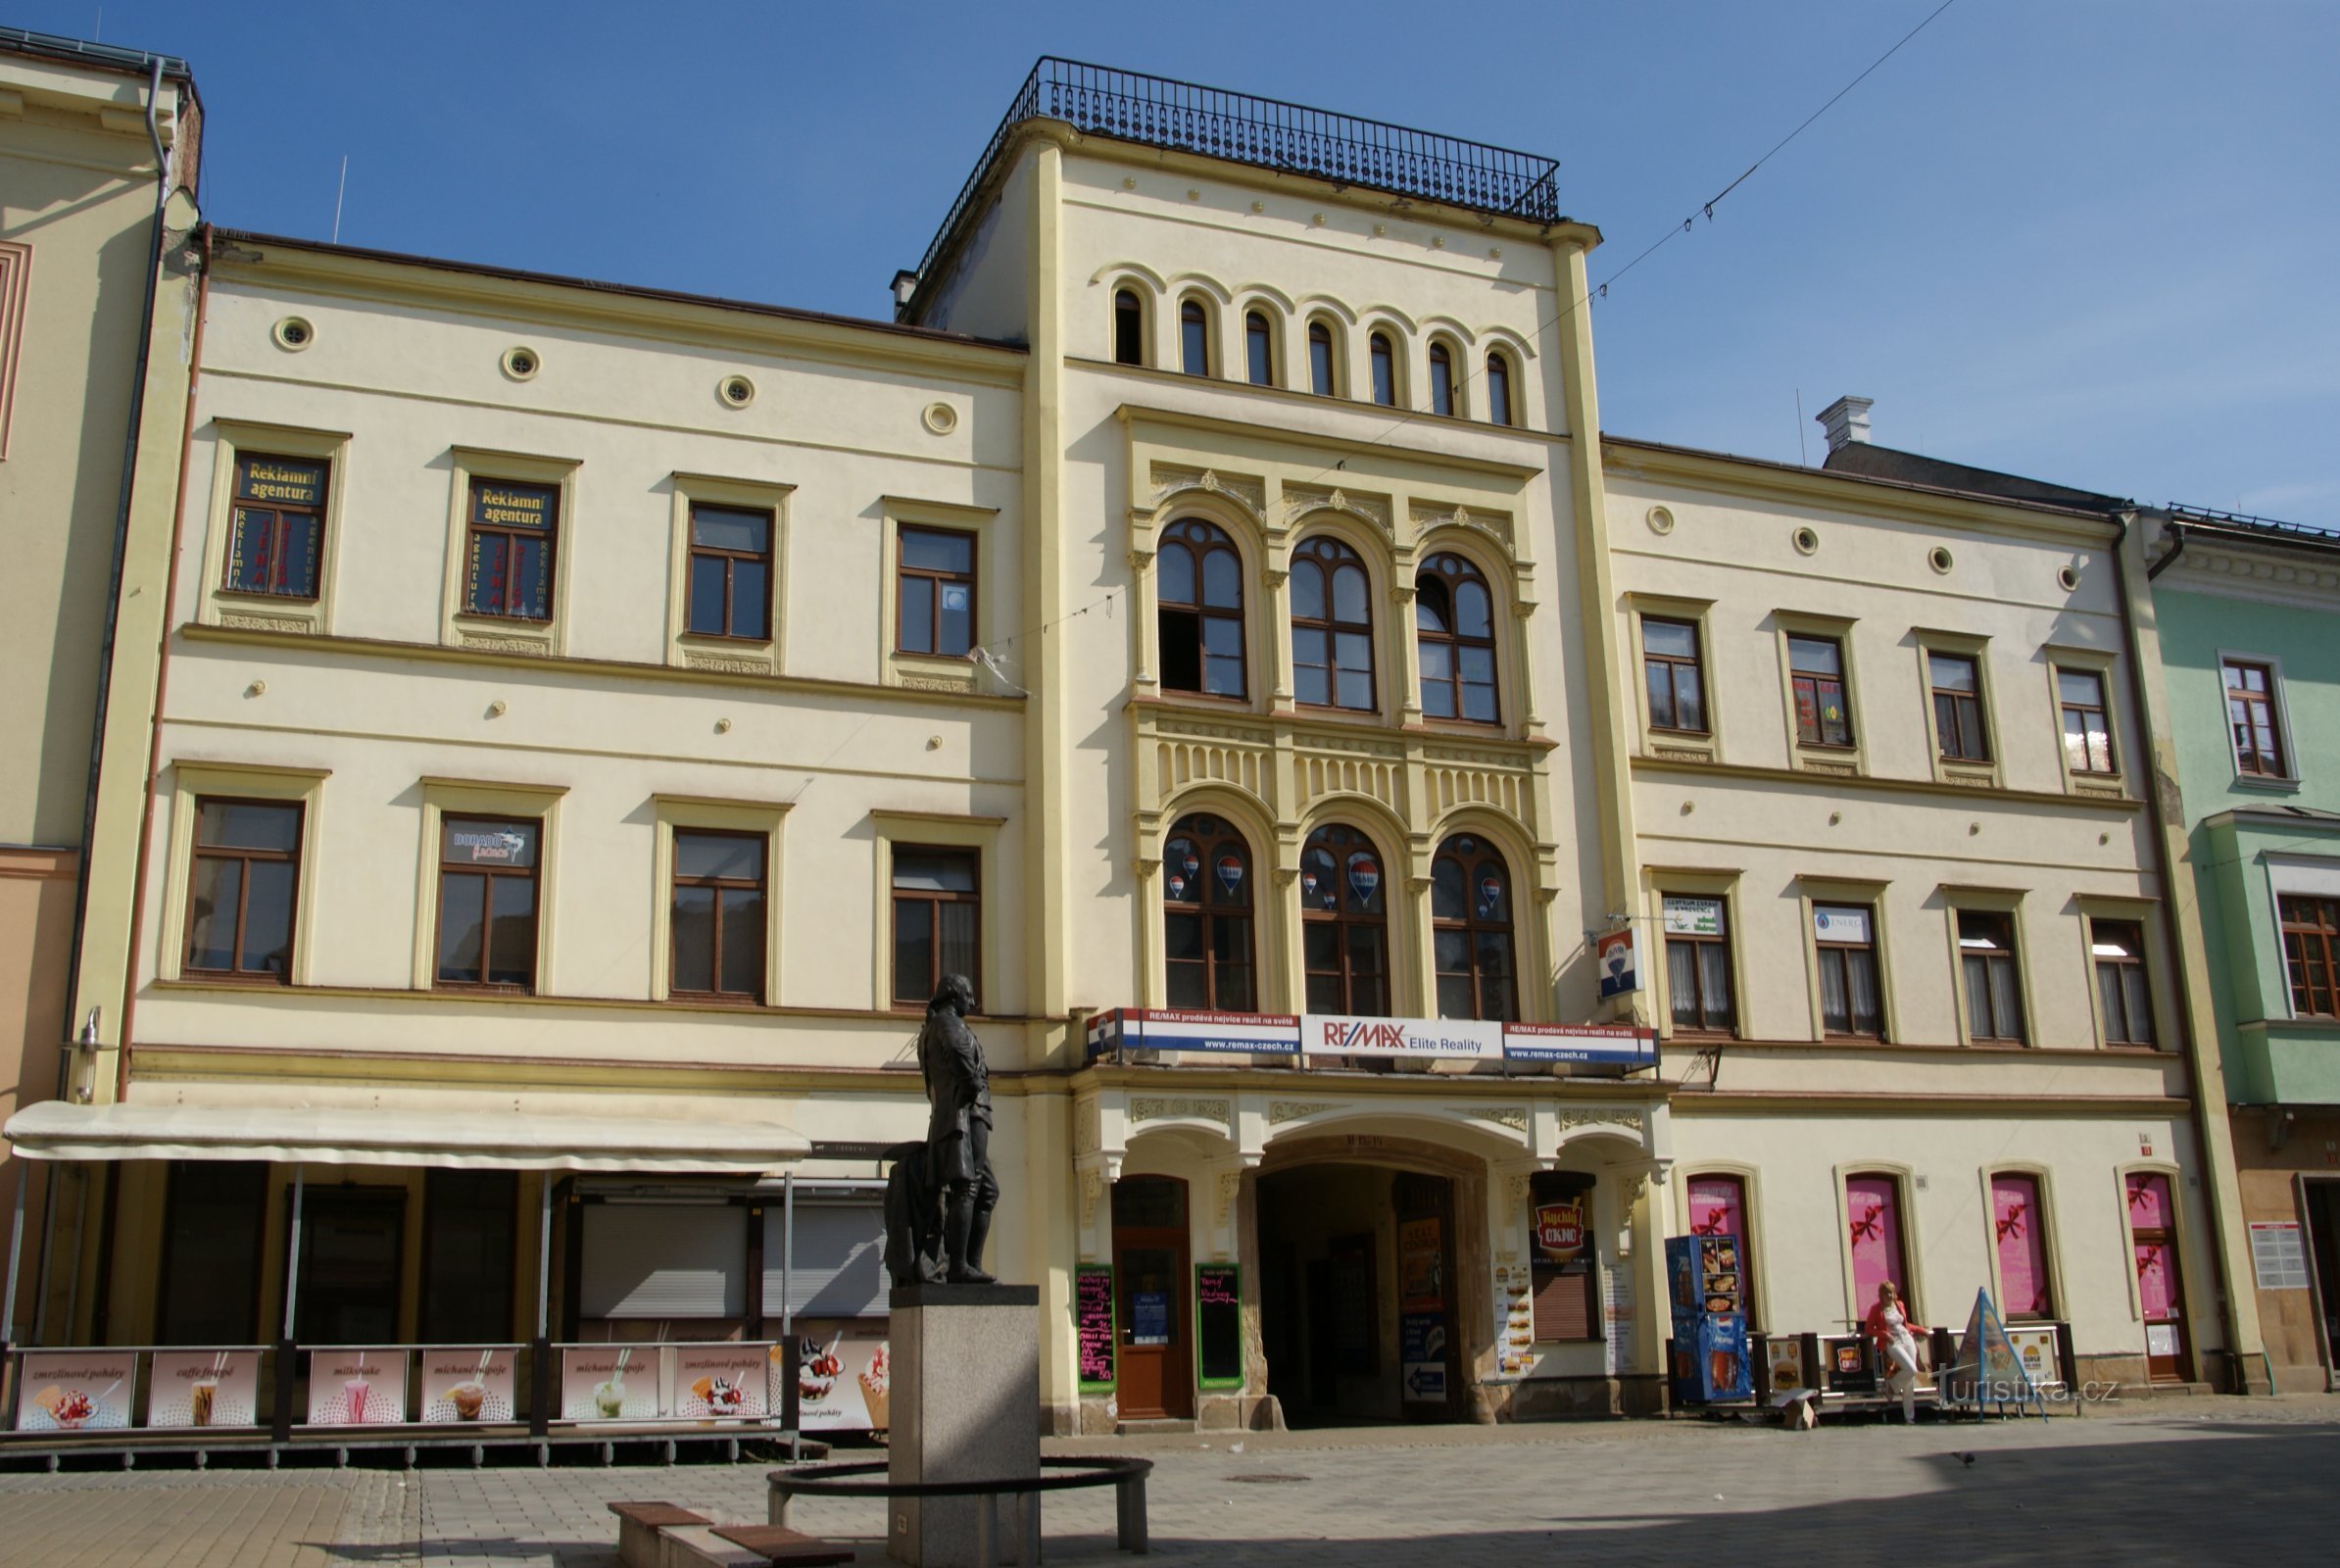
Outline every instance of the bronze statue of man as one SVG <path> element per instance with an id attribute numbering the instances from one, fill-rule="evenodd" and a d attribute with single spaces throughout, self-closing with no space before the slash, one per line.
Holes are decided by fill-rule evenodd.
<path id="1" fill-rule="evenodd" d="M 993 1119 L 987 1065 L 979 1041 L 963 1017 L 973 1004 L 973 987 L 964 975 L 947 975 L 929 1004 L 916 1050 L 930 1107 L 926 1152 L 928 1191 L 943 1195 L 943 1249 L 949 1264 L 945 1278 L 951 1283 L 990 1284 L 996 1280 L 981 1269 L 981 1257 L 999 1191 L 987 1153 Z"/>

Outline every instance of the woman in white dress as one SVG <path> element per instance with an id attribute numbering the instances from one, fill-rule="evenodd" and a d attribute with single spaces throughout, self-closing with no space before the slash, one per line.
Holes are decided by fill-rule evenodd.
<path id="1" fill-rule="evenodd" d="M 1877 1299 L 1869 1311 L 1865 1325 L 1885 1374 L 1881 1385 L 1889 1397 L 1898 1394 L 1903 1405 L 1905 1424 L 1915 1423 L 1915 1391 L 1917 1380 L 1916 1336 L 1926 1331 L 1910 1319 L 1894 1284 L 1886 1280 L 1878 1285 Z"/>

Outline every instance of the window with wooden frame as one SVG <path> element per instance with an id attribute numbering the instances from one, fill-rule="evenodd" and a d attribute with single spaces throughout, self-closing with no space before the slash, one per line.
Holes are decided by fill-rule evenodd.
<path id="1" fill-rule="evenodd" d="M 1926 655 L 1930 695 L 1939 755 L 1944 760 L 1987 762 L 1991 757 L 1984 721 L 1978 662 L 1971 656 L 1928 651 Z"/>
<path id="2" fill-rule="evenodd" d="M 1701 662 L 1699 629 L 1695 622 L 1643 615 L 1640 622 L 1651 729 L 1702 735 L 1710 732 Z"/>
<path id="3" fill-rule="evenodd" d="M 221 587 L 226 592 L 312 601 L 317 599 L 330 465 L 323 461 L 239 452 L 235 460 L 228 539 Z"/>
<path id="4" fill-rule="evenodd" d="M 2245 776 L 2283 778 L 2288 776 L 2286 750 L 2275 700 L 2276 680 L 2272 665 L 2234 660 L 2222 661 L 2223 681 L 2236 771 Z"/>
<path id="5" fill-rule="evenodd" d="M 1513 887 L 1507 864 L 1498 850 L 1480 835 L 1464 833 L 1446 837 L 1434 858 L 1431 896 L 1438 1018 L 1512 1021 L 1519 1019 L 1515 952 Z"/>
<path id="6" fill-rule="evenodd" d="M 1309 323 L 1307 331 L 1311 391 L 1320 396 L 1337 396 L 1339 391 L 1335 336 L 1329 324 L 1320 320 Z"/>
<path id="7" fill-rule="evenodd" d="M 1389 958 L 1384 859 L 1370 839 L 1361 831 L 1343 824 L 1328 824 L 1313 831 L 1302 850 L 1299 877 L 1303 917 L 1303 945 L 1308 1011 L 1362 1016 L 1389 1015 Z"/>
<path id="8" fill-rule="evenodd" d="M 1180 312 L 1181 341 L 1181 369 L 1188 375 L 1205 377 L 1210 374 L 1209 352 L 1210 325 L 1208 313 L 1199 301 L 1189 299 L 1182 304 Z"/>
<path id="9" fill-rule="evenodd" d="M 1673 1028 L 1679 1034 L 1729 1034 L 1736 1025 L 1733 978 L 1729 934 L 1727 900 L 1721 898 L 1665 896 L 1662 900 L 1662 919 L 1666 953 L 1669 1009 Z"/>
<path id="10" fill-rule="evenodd" d="M 1389 335 L 1376 330 L 1369 338 L 1369 355 L 1372 379 L 1373 401 L 1380 406 L 1395 407 L 1397 403 L 1396 368 L 1394 351 Z"/>
<path id="11" fill-rule="evenodd" d="M 2026 1172 L 1998 1172 L 1991 1175 L 1993 1244 L 1997 1258 L 2001 1308 L 2006 1319 L 2042 1321 L 2054 1318 L 2055 1306 L 2046 1250 L 2047 1219 L 2039 1177 Z"/>
<path id="12" fill-rule="evenodd" d="M 1487 416 L 1489 421 L 1499 425 L 1515 424 L 1513 404 L 1511 364 L 1508 356 L 1499 351 L 1491 351 L 1486 359 Z"/>
<path id="13" fill-rule="evenodd" d="M 1165 846 L 1162 864 L 1167 1004 L 1176 1008 L 1246 1012 L 1257 1007 L 1251 850 L 1241 832 L 1223 818 L 1203 812 L 1179 817 Z"/>
<path id="14" fill-rule="evenodd" d="M 2144 928 L 2140 921 L 2090 918 L 2089 925 L 2091 956 L 2107 1045 L 2152 1046 L 2156 1040 L 2145 952 Z"/>
<path id="15" fill-rule="evenodd" d="M 1955 912 L 1970 1041 L 1977 1043 L 2023 1044 L 2025 1038 L 2013 913 L 1988 910 L 1962 909 Z"/>
<path id="16" fill-rule="evenodd" d="M 899 531 L 897 648 L 902 653 L 966 658 L 974 644 L 976 578 L 976 536 L 960 531 L 903 524 Z"/>
<path id="17" fill-rule="evenodd" d="M 1597 1251 L 1592 1243 L 1593 1179 L 1584 1174 L 1565 1171 L 1537 1171 L 1531 1174 L 1528 1248 L 1531 1260 L 1531 1314 L 1533 1338 L 1539 1343 L 1597 1342 L 1601 1337 Z"/>
<path id="18" fill-rule="evenodd" d="M 551 621 L 561 487 L 474 475 L 470 481 L 466 537 L 466 568 L 462 609 L 466 613 L 539 622 Z"/>
<path id="19" fill-rule="evenodd" d="M 2296 1016 L 2340 1017 L 2340 899 L 2308 895 L 2278 895 L 2278 913 L 2292 1010 Z"/>
<path id="20" fill-rule="evenodd" d="M 1457 393 L 1453 366 L 1453 354 L 1445 343 L 1432 344 L 1428 355 L 1432 413 L 1452 417 L 1457 410 Z"/>
<path id="21" fill-rule="evenodd" d="M 1156 555 L 1157 637 L 1163 688 L 1238 699 L 1246 695 L 1243 567 L 1241 556 L 1227 534 L 1211 523 L 1192 518 L 1172 522 L 1162 533 Z"/>
<path id="22" fill-rule="evenodd" d="M 1305 541 L 1292 552 L 1290 578 L 1295 698 L 1301 705 L 1370 711 L 1376 707 L 1370 583 L 1358 553 L 1339 539 L 1321 535 Z"/>
<path id="23" fill-rule="evenodd" d="M 1113 300 L 1113 357 L 1117 364 L 1142 367 L 1146 362 L 1144 310 L 1136 290 L 1125 288 L 1116 291 Z"/>
<path id="24" fill-rule="evenodd" d="M 293 802 L 198 797 L 194 810 L 195 833 L 188 888 L 183 972 L 189 976 L 290 981 L 304 817 L 303 806 Z"/>
<path id="25" fill-rule="evenodd" d="M 1815 903 L 1813 906 L 1813 930 L 1820 984 L 1823 1029 L 1828 1037 L 1881 1039 L 1883 1016 L 1873 906 Z"/>
<path id="26" fill-rule="evenodd" d="M 2110 774 L 2118 771 L 2112 742 L 2103 675 L 2100 671 L 2058 667 L 2055 674 L 2066 764 L 2072 773 Z"/>
<path id="27" fill-rule="evenodd" d="M 435 983 L 440 988 L 478 988 L 534 992 L 537 983 L 539 854 L 542 824 L 537 820 L 447 815 L 441 817 Z"/>
<path id="28" fill-rule="evenodd" d="M 1792 633 L 1787 639 L 1791 685 L 1799 743 L 1808 746 L 1851 749 L 1853 740 L 1841 643 L 1838 639 Z"/>
<path id="29" fill-rule="evenodd" d="M 1484 574 L 1465 556 L 1443 552 L 1425 561 L 1416 576 L 1416 615 L 1423 710 L 1429 716 L 1493 724 L 1499 721 L 1491 591 Z"/>
<path id="30" fill-rule="evenodd" d="M 765 1000 L 766 920 L 768 916 L 765 835 L 679 828 L 674 831 L 671 881 L 669 996 L 680 998 L 756 1004 Z"/>
<path id="31" fill-rule="evenodd" d="M 893 928 L 893 1001 L 897 1006 L 925 1006 L 946 975 L 962 974 L 977 990 L 978 1007 L 982 983 L 980 853 L 973 849 L 896 844 L 891 855 Z"/>
<path id="32" fill-rule="evenodd" d="M 690 504 L 689 578 L 685 629 L 692 634 L 756 641 L 768 640 L 774 518 L 770 512 L 694 502 Z"/>
<path id="33" fill-rule="evenodd" d="M 1246 368 L 1249 384 L 1268 387 L 1274 384 L 1274 339 L 1268 317 L 1260 311 L 1250 311 L 1245 318 Z"/>

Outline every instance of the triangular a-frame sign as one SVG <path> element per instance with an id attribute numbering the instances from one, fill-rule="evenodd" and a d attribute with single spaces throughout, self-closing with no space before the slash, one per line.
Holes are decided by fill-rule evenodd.
<path id="1" fill-rule="evenodd" d="M 1944 1407 L 1981 1408 L 2014 1406 L 2021 1414 L 2035 1409 L 2044 1418 L 2047 1413 L 2045 1398 L 2027 1371 L 1986 1291 L 1979 1290 L 1955 1362 L 1937 1376 L 1937 1402 Z"/>

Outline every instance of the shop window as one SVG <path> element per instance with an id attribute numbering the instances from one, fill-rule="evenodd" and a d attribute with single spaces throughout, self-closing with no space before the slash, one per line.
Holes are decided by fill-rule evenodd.
<path id="1" fill-rule="evenodd" d="M 980 988 L 980 856 L 976 850 L 898 845 L 892 851 L 893 950 L 893 1002 L 900 1006 L 924 1006 L 935 994 L 944 975 L 959 974 Z"/>
<path id="2" fill-rule="evenodd" d="M 2288 777 L 2286 751 L 2275 700 L 2277 679 L 2271 664 L 2229 660 L 2221 662 L 2231 739 L 2238 774 L 2277 778 Z"/>
<path id="3" fill-rule="evenodd" d="M 557 546 L 560 487 L 474 475 L 469 486 L 465 587 L 462 609 L 468 613 L 530 621 L 551 620 L 554 558 Z"/>
<path id="4" fill-rule="evenodd" d="M 1307 1011 L 1364 1016 L 1389 1015 L 1389 962 L 1384 860 L 1369 838 L 1347 825 L 1330 824 L 1313 831 L 1302 850 L 1300 871 Z"/>
<path id="5" fill-rule="evenodd" d="M 2284 894 L 2278 900 L 2282 941 L 2293 1014 L 2298 1016 L 2340 1017 L 2340 899 Z"/>
<path id="6" fill-rule="evenodd" d="M 1299 704 L 1370 711 L 1376 707 L 1369 580 L 1361 557 L 1344 542 L 1320 535 L 1293 550 L 1290 574 L 1295 696 Z"/>
<path id="7" fill-rule="evenodd" d="M 1115 363 L 1143 367 L 1146 358 L 1144 346 L 1145 332 L 1143 308 L 1136 291 L 1124 288 L 1115 293 L 1113 304 L 1113 338 Z"/>
<path id="8" fill-rule="evenodd" d="M 1164 689 L 1237 698 L 1245 696 L 1245 647 L 1242 559 L 1228 536 L 1221 529 L 1200 520 L 1188 519 L 1172 523 L 1163 533 L 1156 560 L 1158 641 Z"/>
<path id="9" fill-rule="evenodd" d="M 1167 999 L 1169 1006 L 1200 1010 L 1250 1011 L 1256 1008 L 1252 864 L 1249 847 L 1240 832 L 1222 818 L 1200 813 L 1181 816 L 1164 848 L 1163 868 Z"/>
<path id="10" fill-rule="evenodd" d="M 671 963 L 669 987 L 672 997 L 754 1003 L 763 1001 L 767 906 L 765 868 L 767 841 L 762 834 L 678 830 L 674 832 L 670 922 Z"/>
<path id="11" fill-rule="evenodd" d="M 1307 332 L 1311 389 L 1317 396 L 1338 396 L 1338 382 L 1334 333 L 1329 325 L 1321 320 L 1310 324 Z"/>
<path id="12" fill-rule="evenodd" d="M 230 592 L 306 600 L 317 599 L 329 468 L 325 462 L 253 453 L 238 455 L 234 469 L 231 523 L 222 588 Z"/>
<path id="13" fill-rule="evenodd" d="M 188 889 L 184 971 L 190 975 L 265 979 L 286 984 L 290 979 L 304 810 L 295 803 L 199 798 L 195 808 L 195 844 Z"/>
<path id="14" fill-rule="evenodd" d="M 1503 857 L 1486 838 L 1460 833 L 1443 841 L 1433 863 L 1432 906 L 1439 1018 L 1516 1021 L 1518 1015 L 1512 882 Z"/>
<path id="15" fill-rule="evenodd" d="M 2041 1200 L 2041 1184 L 2036 1176 L 2018 1173 L 1995 1173 L 1991 1178 L 1993 1240 L 1998 1261 L 2002 1315 L 2008 1319 L 2051 1319 L 2055 1316 L 2050 1278 L 2046 1260 L 2046 1214 Z"/>
<path id="16" fill-rule="evenodd" d="M 2107 1044 L 2150 1046 L 2156 1042 L 2146 963 L 2143 926 L 2141 922 L 2090 919 L 2091 954 Z"/>
<path id="17" fill-rule="evenodd" d="M 1204 308 L 1198 301 L 1189 300 L 1182 304 L 1180 313 L 1182 370 L 1192 376 L 1209 376 L 1209 318 Z"/>
<path id="18" fill-rule="evenodd" d="M 2071 772 L 2107 774 L 2117 771 L 2112 744 L 2103 676 L 2097 671 L 2059 668 L 2055 671 L 2066 762 Z"/>
<path id="19" fill-rule="evenodd" d="M 1878 1284 L 1893 1282 L 1913 1321 L 1923 1321 L 1908 1273 L 1904 1238 L 1902 1193 L 1899 1177 L 1885 1173 L 1858 1173 L 1845 1178 L 1845 1199 L 1856 1308 L 1865 1313 L 1876 1298 Z"/>
<path id="20" fill-rule="evenodd" d="M 1579 1173 L 1539 1171 L 1531 1176 L 1529 1215 L 1533 1332 L 1536 1342 L 1585 1342 L 1601 1339 L 1597 1262 L 1592 1241 L 1592 1179 Z"/>
<path id="21" fill-rule="evenodd" d="M 759 641 L 769 638 L 769 612 L 771 597 L 773 516 L 771 513 L 693 503 L 690 508 L 690 557 L 686 629 L 693 634 Z"/>
<path id="22" fill-rule="evenodd" d="M 898 652 L 964 658 L 974 645 L 976 579 L 974 535 L 965 532 L 905 524 L 899 530 L 898 602 Z"/>
<path id="23" fill-rule="evenodd" d="M 395 1343 L 403 1270 L 407 1190 L 402 1186 L 319 1186 L 310 1187 L 303 1208 L 296 1326 L 302 1339 L 318 1345 L 378 1346 Z"/>
<path id="24" fill-rule="evenodd" d="M 420 1296 L 420 1334 L 424 1344 L 499 1344 L 514 1337 L 514 1272 L 518 1177 L 512 1171 L 434 1169 L 425 1171 Z"/>
<path id="25" fill-rule="evenodd" d="M 1959 910 L 1956 915 L 1970 1040 L 1975 1043 L 2022 1044 L 2025 1041 L 2012 914 L 1992 911 Z"/>
<path id="26" fill-rule="evenodd" d="M 1432 344 L 1429 354 L 1432 410 L 1435 414 L 1451 416 L 1456 413 L 1456 394 L 1452 352 L 1444 343 Z"/>
<path id="27" fill-rule="evenodd" d="M 1462 556 L 1445 552 L 1426 560 L 1416 577 L 1416 617 L 1424 713 L 1430 716 L 1491 723 L 1499 721 L 1491 590 L 1478 567 Z"/>
<path id="28" fill-rule="evenodd" d="M 2185 1307 L 2177 1249 L 2176 1224 L 2170 1180 L 2166 1174 L 2130 1173 L 2124 1179 L 2126 1209 L 2138 1301 L 2144 1323 L 2149 1376 L 2156 1382 L 2185 1381 L 2191 1365 L 2185 1339 Z"/>
<path id="29" fill-rule="evenodd" d="M 1701 735 L 1709 733 L 1697 624 L 1643 615 L 1641 625 L 1645 677 L 1652 729 Z"/>
<path id="30" fill-rule="evenodd" d="M 1268 318 L 1258 310 L 1246 313 L 1245 327 L 1246 368 L 1249 384 L 1267 386 L 1274 384 L 1273 350 L 1273 335 Z"/>
<path id="31" fill-rule="evenodd" d="M 1817 904 L 1813 907 L 1814 940 L 1819 970 L 1824 1032 L 1828 1036 L 1877 1039 L 1882 1035 L 1882 1013 L 1873 907 Z"/>
<path id="32" fill-rule="evenodd" d="M 435 982 L 441 988 L 479 987 L 533 992 L 537 980 L 540 822 L 532 820 L 449 816 L 442 817 Z"/>
<path id="33" fill-rule="evenodd" d="M 1488 353 L 1486 363 L 1488 421 L 1501 425 L 1510 425 L 1516 422 L 1514 418 L 1511 365 L 1507 356 L 1498 351 Z"/>
<path id="34" fill-rule="evenodd" d="M 208 1347 L 253 1345 L 260 1339 L 259 1295 L 268 1168 L 264 1162 L 171 1161 L 169 1171 L 157 1306 L 158 1344 Z"/>
<path id="35" fill-rule="evenodd" d="M 1370 335 L 1369 350 L 1374 403 L 1387 407 L 1394 407 L 1397 401 L 1395 356 L 1391 341 L 1387 333 L 1377 331 Z"/>
<path id="36" fill-rule="evenodd" d="M 1673 1027 L 1677 1033 L 1730 1033 L 1736 1025 L 1726 900 L 1719 898 L 1664 897 L 1663 910 L 1670 1010 Z"/>
<path id="37" fill-rule="evenodd" d="M 1806 746 L 1848 748 L 1853 744 L 1841 645 L 1836 639 L 1790 634 L 1787 640 L 1798 738 Z"/>
<path id="38" fill-rule="evenodd" d="M 1753 1327 L 1755 1294 L 1753 1276 L 1754 1240 L 1749 1229 L 1749 1208 L 1744 1178 L 1731 1174 L 1710 1173 L 1690 1176 L 1687 1182 L 1687 1224 L 1692 1235 L 1729 1237 L 1737 1240 L 1740 1267 L 1739 1299 L 1747 1305 L 1749 1321 Z"/>
<path id="39" fill-rule="evenodd" d="M 1974 657 L 1929 652 L 1926 657 L 1937 748 L 1944 760 L 1984 762 L 1990 760 L 1990 751 L 1984 726 L 1978 664 Z"/>

